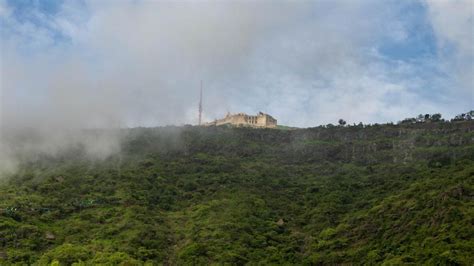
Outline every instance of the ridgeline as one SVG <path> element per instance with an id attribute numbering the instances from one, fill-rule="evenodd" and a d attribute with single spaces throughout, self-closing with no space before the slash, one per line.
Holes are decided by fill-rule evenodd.
<path id="1" fill-rule="evenodd" d="M 0 264 L 77 265 L 122 265 L 295 264 L 317 265 L 352 264 L 407 264 L 474 265 L 474 121 L 466 121 L 323 127 L 291 130 L 212 127 L 182 127 L 124 129 L 121 152 L 101 161 L 89 159 L 80 148 L 54 156 L 44 155 L 32 161 L 22 163 L 21 168 L 0 185 Z"/>

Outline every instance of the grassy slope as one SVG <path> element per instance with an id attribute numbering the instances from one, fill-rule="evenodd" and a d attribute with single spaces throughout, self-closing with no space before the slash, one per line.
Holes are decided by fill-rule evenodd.
<path id="1" fill-rule="evenodd" d="M 474 248 L 474 122 L 457 122 L 398 126 L 388 125 L 367 127 L 323 128 L 290 130 L 211 128 L 191 128 L 132 129 L 127 131 L 122 153 L 104 161 L 92 162 L 78 151 L 53 158 L 46 157 L 24 165 L 21 171 L 0 187 L 0 264 L 29 263 L 49 264 L 55 260 L 65 265 L 80 261 L 91 264 L 109 263 L 150 264 L 243 264 L 247 263 L 280 264 L 397 264 L 412 263 L 473 265 Z"/>

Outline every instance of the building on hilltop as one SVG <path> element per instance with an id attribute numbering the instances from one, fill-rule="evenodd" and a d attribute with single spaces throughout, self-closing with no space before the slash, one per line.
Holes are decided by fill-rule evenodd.
<path id="1" fill-rule="evenodd" d="M 215 121 L 205 124 L 205 126 L 218 126 L 222 125 L 243 126 L 261 128 L 275 128 L 277 125 L 277 120 L 270 115 L 260 112 L 255 116 L 242 113 L 232 114 L 228 113 L 224 118 L 215 120 Z"/>

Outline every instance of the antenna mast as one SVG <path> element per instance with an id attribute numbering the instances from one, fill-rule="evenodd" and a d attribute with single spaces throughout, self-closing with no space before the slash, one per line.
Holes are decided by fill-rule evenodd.
<path id="1" fill-rule="evenodd" d="M 198 124 L 201 125 L 202 113 L 202 81 L 201 79 L 200 88 L 200 94 L 199 109 L 199 120 Z"/>

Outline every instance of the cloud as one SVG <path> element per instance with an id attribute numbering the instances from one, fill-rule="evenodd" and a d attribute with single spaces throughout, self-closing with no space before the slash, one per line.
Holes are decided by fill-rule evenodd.
<path id="1" fill-rule="evenodd" d="M 6 2 L 6 0 L 0 0 L 0 17 L 5 17 L 9 15 L 10 11 L 10 10 L 7 5 Z"/>
<path id="2" fill-rule="evenodd" d="M 469 104 L 464 95 L 472 90 L 469 70 L 458 75 L 451 71 L 450 64 L 468 69 L 473 65 L 459 59 L 454 63 L 441 54 L 422 58 L 400 60 L 380 51 L 380 47 L 388 42 L 396 47 L 404 45 L 417 33 L 410 29 L 412 21 L 403 16 L 412 5 L 395 1 L 375 1 L 265 2 L 227 1 L 205 2 L 125 1 L 64 1 L 52 14 L 32 7 L 21 20 L 15 16 L 15 12 L 9 12 L 2 22 L 7 25 L 2 33 L 2 66 L 2 87 L 2 123 L 67 128 L 156 125 L 196 123 L 199 82 L 204 81 L 204 115 L 207 120 L 224 115 L 227 111 L 255 113 L 260 110 L 272 114 L 282 123 L 297 126 L 310 126 L 334 122 L 343 117 L 350 122 L 376 122 L 395 121 L 424 112 L 442 112 L 448 115 L 465 110 Z M 438 41 L 453 43 L 458 55 L 472 55 L 472 44 L 468 32 L 472 22 L 465 13 L 440 1 L 425 3 Z M 451 108 L 453 101 L 460 101 L 456 109 Z M 425 16 L 422 12 L 411 12 L 416 16 Z M 7 6 L 12 11 L 17 7 Z"/>
<path id="3" fill-rule="evenodd" d="M 455 85 L 469 93 L 471 104 L 474 100 L 474 6 L 474 2 L 470 0 L 442 1 L 435 1 L 431 0 L 425 2 L 429 11 L 429 17 L 438 38 L 439 53 L 442 58 L 442 62 L 447 70 L 448 73 L 455 77 Z"/>
<path id="4" fill-rule="evenodd" d="M 439 38 L 440 46 L 450 45 L 449 43 L 456 46 L 461 54 L 471 56 L 474 54 L 474 48 L 473 44 L 474 40 L 474 2 L 470 0 L 442 1 L 428 0 L 430 1 L 426 1 L 433 27 Z"/>
<path id="5" fill-rule="evenodd" d="M 0 93 L 0 170 L 14 170 L 19 154 L 37 154 L 43 152 L 54 155 L 66 149 L 82 146 L 91 158 L 104 158 L 119 150 L 120 133 L 110 129 L 104 134 L 85 133 L 84 129 L 125 127 L 196 123 L 200 81 L 204 81 L 204 119 L 208 121 L 231 112 L 267 112 L 276 117 L 281 124 L 304 127 L 337 122 L 340 117 L 351 123 L 367 123 L 396 121 L 422 113 L 441 112 L 446 118 L 473 108 L 473 9 L 471 1 L 334 1 L 302 2 L 280 1 L 127 1 L 35 1 L 30 5 L 0 0 Z M 26 128 L 34 141 L 21 144 L 14 137 L 25 133 Z"/>

